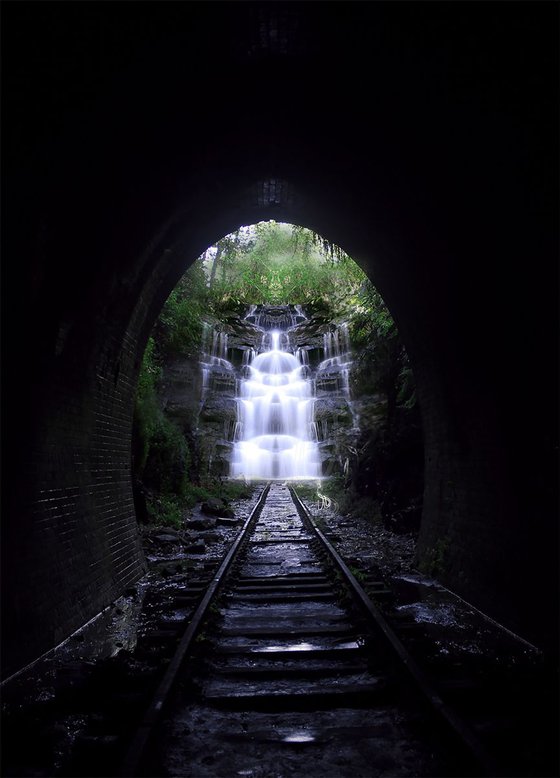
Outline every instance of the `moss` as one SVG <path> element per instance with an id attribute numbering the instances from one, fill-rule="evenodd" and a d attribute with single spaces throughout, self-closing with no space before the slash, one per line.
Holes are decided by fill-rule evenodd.
<path id="1" fill-rule="evenodd" d="M 302 481 L 293 483 L 293 485 L 298 495 L 302 501 L 311 502 L 315 502 L 318 500 L 317 483 L 313 482 Z"/>
<path id="2" fill-rule="evenodd" d="M 170 526 L 178 528 L 181 526 L 184 512 L 184 507 L 181 500 L 174 496 L 161 494 L 156 496 L 147 496 L 147 511 L 152 521 L 156 524 L 164 526 Z"/>
<path id="3" fill-rule="evenodd" d="M 361 583 L 365 582 L 366 578 L 365 574 L 358 568 L 354 566 L 349 566 L 349 570 L 356 580 Z"/>
<path id="4" fill-rule="evenodd" d="M 419 565 L 420 572 L 431 577 L 439 577 L 447 570 L 447 562 L 446 558 L 450 543 L 447 535 L 438 540 L 434 546 L 427 552 L 424 558 Z"/>

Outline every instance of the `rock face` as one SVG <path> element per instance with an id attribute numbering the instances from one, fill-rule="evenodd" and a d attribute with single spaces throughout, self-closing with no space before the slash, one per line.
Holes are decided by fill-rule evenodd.
<path id="1" fill-rule="evenodd" d="M 353 403 L 350 398 L 349 380 L 352 362 L 347 323 L 326 322 L 317 322 L 315 330 L 321 336 L 322 344 L 313 337 L 313 328 L 310 327 L 310 347 L 307 351 L 311 366 L 318 360 L 315 375 L 316 406 L 315 413 L 319 441 L 323 463 L 323 475 L 328 476 L 348 471 L 359 434 L 358 417 Z M 309 325 L 314 324 L 311 318 Z"/>
<path id="2" fill-rule="evenodd" d="M 166 414 L 174 420 L 182 428 L 191 427 L 198 414 L 198 410 L 202 378 L 198 363 L 194 360 L 183 358 L 178 358 L 165 365 L 161 393 L 162 404 Z"/>
<path id="3" fill-rule="evenodd" d="M 302 365 L 304 377 L 311 382 L 314 404 L 314 434 L 319 445 L 322 474 L 327 475 L 341 471 L 349 461 L 358 433 L 349 393 L 350 350 L 346 325 L 331 322 L 323 314 L 315 314 L 308 318 L 299 306 L 253 306 L 244 317 L 232 313 L 219 322 L 208 322 L 205 327 L 201 368 L 201 392 L 197 434 L 201 461 L 209 474 L 215 476 L 228 476 L 230 469 L 231 454 L 238 429 L 237 407 L 240 382 L 249 375 L 249 365 L 252 359 L 267 348 L 266 332 L 274 329 L 282 332 L 282 348 L 296 356 Z"/>
<path id="4" fill-rule="evenodd" d="M 395 515 L 406 529 L 410 524 L 409 505 L 413 505 L 415 522 L 421 506 L 422 481 L 421 433 L 418 420 L 400 420 L 388 437 L 386 399 L 382 394 L 350 398 L 349 383 L 352 364 L 347 328 L 343 322 L 333 322 L 319 312 L 308 317 L 296 306 L 272 307 L 256 306 L 244 317 L 232 312 L 220 321 L 208 319 L 205 323 L 200 361 L 177 359 L 165 367 L 161 398 L 166 413 L 181 427 L 194 453 L 191 468 L 201 477 L 228 477 L 238 426 L 237 406 L 240 382 L 249 374 L 249 364 L 253 357 L 266 349 L 264 326 L 282 331 L 282 346 L 299 358 L 305 376 L 312 383 L 314 400 L 314 424 L 323 476 L 343 474 L 357 494 L 379 500 L 384 518 L 393 525 Z M 213 512 L 213 516 L 228 517 L 226 508 Z"/>
<path id="5" fill-rule="evenodd" d="M 202 377 L 198 360 L 178 357 L 164 365 L 162 379 L 159 391 L 159 397 L 163 411 L 180 429 L 189 444 L 189 448 L 196 451 L 196 428 L 198 423 Z"/>
<path id="6" fill-rule="evenodd" d="M 357 445 L 358 455 L 351 468 L 351 489 L 354 494 L 375 500 L 379 507 L 379 512 L 386 528 L 398 533 L 418 532 L 420 524 L 423 496 L 423 443 L 421 421 L 418 407 L 397 407 L 391 426 L 387 425 L 386 398 L 381 394 L 361 398 L 355 403 L 357 412 L 362 423 Z"/>
<path id="7" fill-rule="evenodd" d="M 245 317 L 234 313 L 226 314 L 221 321 L 208 319 L 204 323 L 200 361 L 179 358 L 165 366 L 161 394 L 162 404 L 166 414 L 181 428 L 195 453 L 193 464 L 201 476 L 226 477 L 230 474 L 230 463 L 238 426 L 237 406 L 240 381 L 248 376 L 250 359 L 265 349 L 265 329 L 277 329 L 283 333 L 283 347 L 295 355 L 302 364 L 303 374 L 311 383 L 314 400 L 314 426 L 320 454 L 322 475 L 327 476 L 348 470 L 359 434 L 357 413 L 349 393 L 351 357 L 346 324 L 329 321 L 324 314 L 317 313 L 307 317 L 299 306 L 253 306 Z"/>

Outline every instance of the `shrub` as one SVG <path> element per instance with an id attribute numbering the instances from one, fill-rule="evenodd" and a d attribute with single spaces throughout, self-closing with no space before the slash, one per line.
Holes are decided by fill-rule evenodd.
<path id="1" fill-rule="evenodd" d="M 147 508 L 149 516 L 155 524 L 171 526 L 178 528 L 181 527 L 184 509 L 179 499 L 171 495 L 160 494 L 156 498 L 155 494 L 147 498 Z"/>

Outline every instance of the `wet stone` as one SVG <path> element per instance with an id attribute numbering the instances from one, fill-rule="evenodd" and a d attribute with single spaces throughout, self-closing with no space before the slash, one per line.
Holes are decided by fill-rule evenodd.
<path id="1" fill-rule="evenodd" d="M 217 517 L 216 522 L 219 525 L 226 527 L 236 527 L 241 520 L 237 518 L 233 518 L 222 516 L 219 517 Z"/>
<path id="2" fill-rule="evenodd" d="M 398 711 L 389 705 L 382 710 L 374 711 L 343 709 L 309 712 L 284 712 L 276 713 L 253 711 L 250 716 L 242 713 L 232 716 L 229 711 L 219 711 L 209 707 L 198 707 L 196 714 L 187 711 L 170 726 L 169 737 L 164 756 L 166 775 L 193 778 L 274 778 L 304 775 L 309 778 L 389 778 L 435 774 L 433 762 L 417 740 L 411 738 L 403 728 Z M 210 766 L 204 761 L 210 750 L 215 758 Z"/>
<path id="3" fill-rule="evenodd" d="M 193 554 L 203 554 L 207 548 L 203 539 L 199 539 L 185 548 L 187 552 Z"/>
<path id="4" fill-rule="evenodd" d="M 204 542 L 208 544 L 215 543 L 221 540 L 221 536 L 220 532 L 216 531 L 209 530 L 201 533 L 201 538 Z"/>
<path id="5" fill-rule="evenodd" d="M 167 543 L 174 542 L 172 543 L 181 542 L 181 538 L 176 535 L 177 534 L 172 534 L 168 532 L 164 534 L 159 534 L 155 536 L 155 540 L 159 542 Z"/>
<path id="6" fill-rule="evenodd" d="M 384 685 L 384 679 L 375 678 L 366 672 L 342 675 L 335 669 L 333 673 L 325 672 L 320 677 L 320 683 L 314 678 L 309 679 L 301 678 L 292 679 L 288 676 L 265 681 L 260 680 L 252 681 L 249 675 L 247 679 L 237 678 L 230 679 L 215 677 L 207 683 L 204 689 L 204 695 L 206 699 L 217 698 L 226 698 L 271 697 L 290 695 L 302 695 L 307 696 L 313 694 L 317 698 L 336 695 L 356 695 L 357 693 L 374 694 Z"/>
<path id="7" fill-rule="evenodd" d="M 187 529 L 192 530 L 206 530 L 214 528 L 216 525 L 216 519 L 208 517 L 201 517 L 199 518 L 191 519 L 186 522 Z"/>
<path id="8" fill-rule="evenodd" d="M 226 506 L 225 502 L 218 498 L 210 498 L 210 499 L 202 503 L 201 509 L 202 513 L 212 516 L 234 518 L 234 512 Z"/>
<path id="9" fill-rule="evenodd" d="M 243 606 L 229 601 L 227 609 L 223 610 L 224 615 L 232 619 L 245 617 L 254 619 L 265 618 L 273 619 L 282 618 L 296 618 L 307 620 L 318 618 L 339 618 L 347 615 L 345 609 L 338 605 L 310 601 L 306 603 L 299 603 L 296 612 L 292 604 L 252 604 L 248 606 Z"/>

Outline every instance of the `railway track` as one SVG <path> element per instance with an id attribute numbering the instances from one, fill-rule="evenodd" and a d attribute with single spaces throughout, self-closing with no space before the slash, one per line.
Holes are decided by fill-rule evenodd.
<path id="1" fill-rule="evenodd" d="M 498 663 L 436 662 L 432 644 L 420 625 L 391 607 L 395 593 L 374 567 L 359 574 L 359 585 L 294 493 L 277 482 L 255 492 L 256 505 L 240 531 L 227 529 L 232 544 L 224 559 L 201 560 L 181 554 L 157 565 L 135 607 L 142 605 L 135 647 L 103 660 L 89 661 L 84 656 L 45 663 L 29 678 L 3 685 L 3 775 L 43 778 L 89 776 L 163 776 L 280 778 L 305 774 L 307 778 L 372 778 L 376 776 L 557 776 L 555 709 L 549 671 L 522 662 L 510 671 Z"/>
<path id="2" fill-rule="evenodd" d="M 305 507 L 288 487 L 277 482 L 268 485 L 192 615 L 126 754 L 120 774 L 124 776 L 182 775 L 196 778 L 240 775 L 272 777 L 307 774 L 310 778 L 387 775 L 500 775 L 499 770 L 468 726 L 448 708 L 320 530 L 311 521 Z M 314 757 L 302 769 L 302 748 Z"/>

